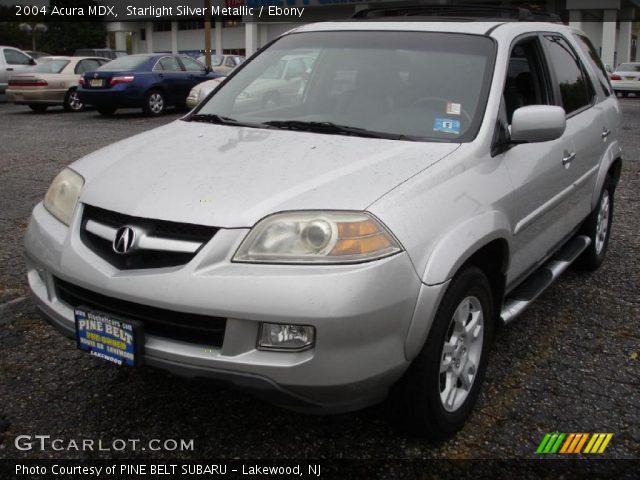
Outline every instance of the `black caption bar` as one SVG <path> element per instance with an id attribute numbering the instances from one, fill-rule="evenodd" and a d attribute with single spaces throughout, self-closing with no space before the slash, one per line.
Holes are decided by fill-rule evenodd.
<path id="1" fill-rule="evenodd" d="M 508 478 L 529 479 L 550 478 L 567 480 L 576 478 L 603 479 L 636 479 L 640 468 L 640 459 L 620 460 L 587 460 L 583 459 L 557 460 L 424 460 L 417 461 L 391 460 L 242 460 L 88 460 L 0 460 L 0 478 L 30 480 L 93 479 L 97 480 L 194 479 L 262 479 L 266 478 L 289 479 L 429 479 L 433 478 L 480 479 L 488 478 L 495 479 Z"/>

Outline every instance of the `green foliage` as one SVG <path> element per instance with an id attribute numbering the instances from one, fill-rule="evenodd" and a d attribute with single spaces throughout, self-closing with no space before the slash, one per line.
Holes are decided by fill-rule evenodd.
<path id="1" fill-rule="evenodd" d="M 103 22 L 95 21 L 85 21 L 73 19 L 51 20 L 47 18 L 30 18 L 28 23 L 41 23 L 47 26 L 48 32 L 36 34 L 36 45 L 38 50 L 54 54 L 72 54 L 78 48 L 105 48 L 106 29 Z M 31 35 L 19 29 L 20 21 L 0 22 L 0 44 L 14 46 L 24 49 L 31 49 Z M 69 7 L 83 7 L 86 15 L 89 5 L 97 5 L 91 0 L 50 0 L 50 6 Z M 10 18 L 15 19 L 13 6 L 0 5 L 0 18 L 5 19 Z"/>

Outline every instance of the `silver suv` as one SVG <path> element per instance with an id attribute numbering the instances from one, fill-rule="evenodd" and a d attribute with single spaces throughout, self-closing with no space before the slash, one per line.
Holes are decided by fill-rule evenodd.
<path id="1" fill-rule="evenodd" d="M 384 399 L 390 389 L 409 425 L 426 435 L 442 438 L 460 429 L 478 397 L 495 328 L 514 319 L 575 260 L 591 271 L 603 262 L 611 229 L 614 192 L 621 172 L 620 109 L 596 51 L 583 33 L 561 24 L 502 20 L 433 22 L 428 18 L 386 19 L 386 11 L 371 11 L 361 19 L 303 26 L 278 38 L 241 66 L 185 118 L 107 147 L 71 164 L 55 178 L 43 202 L 35 207 L 25 240 L 30 287 L 45 318 L 92 355 L 122 365 L 150 365 L 183 375 L 211 377 L 257 393 L 293 410 L 351 411 Z M 248 93 L 274 65 L 303 56 L 309 60 L 295 90 L 279 96 L 280 102 L 248 101 Z"/>

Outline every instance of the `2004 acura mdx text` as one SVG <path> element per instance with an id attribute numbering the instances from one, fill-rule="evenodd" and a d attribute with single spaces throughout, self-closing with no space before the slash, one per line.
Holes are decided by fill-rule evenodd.
<path id="1" fill-rule="evenodd" d="M 43 202 L 35 207 L 25 240 L 30 287 L 45 318 L 92 354 L 120 364 L 156 366 L 187 376 L 207 376 L 225 380 L 295 410 L 350 411 L 384 399 L 390 389 L 409 425 L 426 435 L 440 439 L 460 429 L 478 397 L 495 327 L 515 318 L 576 259 L 587 269 L 596 269 L 605 256 L 611 225 L 614 191 L 621 169 L 620 110 L 605 71 L 587 38 L 577 30 L 555 23 L 499 21 L 378 21 L 388 10 L 370 10 L 351 21 L 305 25 L 282 36 L 239 67 L 189 115 L 170 124 L 114 144 L 71 164 L 55 178 Z M 246 101 L 264 75 L 293 58 L 304 58 L 305 73 L 295 78 L 295 90 L 283 81 L 257 101 Z"/>

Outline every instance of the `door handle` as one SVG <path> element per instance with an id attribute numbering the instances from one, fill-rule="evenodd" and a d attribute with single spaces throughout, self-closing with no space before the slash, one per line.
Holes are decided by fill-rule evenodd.
<path id="1" fill-rule="evenodd" d="M 607 127 L 603 127 L 603 131 L 602 131 L 601 136 L 605 141 L 610 134 L 611 134 L 611 130 L 606 128 Z"/>
<path id="2" fill-rule="evenodd" d="M 562 162 L 563 166 L 565 166 L 571 163 L 576 157 L 576 153 L 574 152 L 568 153 L 570 152 L 565 151 L 564 158 L 563 156 Z"/>
<path id="3" fill-rule="evenodd" d="M 12 71 L 15 69 L 11 68 L 6 68 L 7 71 Z"/>

